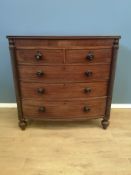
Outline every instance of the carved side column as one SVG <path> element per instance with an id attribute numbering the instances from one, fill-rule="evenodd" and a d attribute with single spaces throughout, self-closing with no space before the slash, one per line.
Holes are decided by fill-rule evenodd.
<path id="1" fill-rule="evenodd" d="M 119 39 L 114 39 L 113 48 L 112 58 L 110 70 L 110 77 L 108 89 L 107 96 L 107 101 L 105 115 L 102 121 L 103 130 L 104 129 L 106 129 L 109 125 L 110 114 L 111 108 L 112 96 L 113 92 L 113 88 L 115 76 L 115 72 L 117 59 L 117 54 L 119 46 Z"/>
<path id="2" fill-rule="evenodd" d="M 27 123 L 24 117 L 23 118 L 22 105 L 21 98 L 20 98 L 21 96 L 19 83 L 18 79 L 19 81 L 19 76 L 17 66 L 16 56 L 15 49 L 15 43 L 13 39 L 12 38 L 8 38 L 9 40 L 9 46 L 11 58 L 12 67 L 13 71 L 13 76 L 15 88 L 16 97 L 17 105 L 18 113 L 19 125 L 22 130 L 24 130 L 26 128 L 27 124 Z"/>

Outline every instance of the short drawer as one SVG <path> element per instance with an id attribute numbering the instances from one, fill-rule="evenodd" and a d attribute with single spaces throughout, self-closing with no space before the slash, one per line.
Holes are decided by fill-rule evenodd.
<path id="1" fill-rule="evenodd" d="M 21 90 L 22 98 L 24 99 L 31 98 L 49 100 L 53 100 L 57 99 L 64 100 L 62 99 L 80 98 L 78 99 L 96 97 L 106 96 L 107 94 L 107 82 L 86 83 L 76 83 L 58 84 L 54 84 L 36 83 L 31 83 L 21 82 Z"/>
<path id="2" fill-rule="evenodd" d="M 19 66 L 19 78 L 24 81 L 28 81 L 43 82 L 59 82 L 57 83 L 64 82 L 88 82 L 96 80 L 103 80 L 101 81 L 107 80 L 109 79 L 109 75 L 110 65 L 108 64 L 102 64 L 98 66 L 96 65 L 90 65 L 86 66 L 86 65 L 81 66 L 77 65 L 73 66 L 35 66 L 22 66 L 24 65 Z"/>
<path id="3" fill-rule="evenodd" d="M 20 49 L 16 50 L 16 52 L 18 64 L 22 63 L 27 64 L 31 63 L 36 64 L 60 64 L 64 63 L 64 53 L 63 49 Z"/>
<path id="4" fill-rule="evenodd" d="M 77 49 L 67 50 L 66 53 L 66 62 L 69 63 L 75 64 L 79 63 L 83 64 L 96 63 L 109 63 L 111 62 L 112 54 L 112 50 L 111 48 L 109 49 L 95 49 L 91 50 L 85 49 Z"/>
<path id="5" fill-rule="evenodd" d="M 50 119 L 58 119 L 81 118 L 93 118 L 103 116 L 105 112 L 106 103 L 106 99 L 94 99 L 96 100 L 80 101 L 56 102 L 52 102 L 28 100 L 24 100 L 22 101 L 23 109 L 23 113 L 25 117 L 35 118 Z"/>

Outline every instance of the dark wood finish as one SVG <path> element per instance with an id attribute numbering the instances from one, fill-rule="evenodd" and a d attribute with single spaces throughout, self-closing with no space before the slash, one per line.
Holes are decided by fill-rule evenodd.
<path id="1" fill-rule="evenodd" d="M 109 63 L 111 62 L 112 48 L 105 49 L 105 48 L 103 49 L 88 49 L 90 50 L 84 49 L 71 49 L 66 51 L 66 55 L 67 57 L 66 62 L 69 63 L 81 63 L 85 64 L 94 63 Z"/>
<path id="2" fill-rule="evenodd" d="M 26 120 L 23 115 L 22 105 L 21 98 L 20 88 L 19 83 L 19 79 L 18 68 L 16 59 L 15 44 L 14 39 L 10 39 L 9 41 L 9 45 L 10 53 L 12 59 L 11 59 L 13 74 L 14 84 L 16 96 L 17 107 L 18 111 L 18 118 L 20 122 L 19 125 L 21 128 L 22 129 L 26 128 L 24 127 L 25 126 L 21 124 L 25 124 L 26 127 L 26 122 L 27 124 Z"/>
<path id="3" fill-rule="evenodd" d="M 88 40 L 82 39 L 84 40 L 70 39 L 71 40 L 66 39 L 62 40 L 64 39 L 59 40 L 55 39 L 51 40 L 52 39 L 48 40 L 34 39 L 25 40 L 27 39 L 17 39 L 16 41 L 16 45 L 18 48 L 25 47 L 48 47 L 53 48 L 55 47 L 60 48 L 64 48 L 69 49 L 71 47 L 72 49 L 72 47 L 76 48 L 78 47 L 83 48 L 84 45 L 84 47 L 99 46 L 110 46 L 112 45 L 114 40 L 112 38 L 107 40 L 103 39 L 98 40 L 96 39 L 97 40 L 87 39 Z"/>
<path id="4" fill-rule="evenodd" d="M 20 49 L 16 50 L 16 52 L 18 64 L 23 64 L 21 63 L 28 64 L 41 64 L 39 65 L 44 64 L 60 64 L 64 63 L 64 50 L 60 49 Z"/>
<path id="5" fill-rule="evenodd" d="M 101 116 L 103 116 L 105 112 L 106 100 L 105 98 L 99 98 L 99 99 L 84 101 L 58 101 L 60 102 L 52 101 L 48 102 L 44 100 L 40 101 L 41 100 L 34 101 L 32 104 L 32 100 L 23 100 L 23 110 L 25 117 L 36 118 L 42 118 L 46 120 L 46 119 L 51 118 L 56 118 L 58 119 L 67 117 L 66 118 L 66 119 L 71 118 L 95 118 Z M 85 108 L 87 108 L 90 110 L 85 110 Z"/>
<path id="6" fill-rule="evenodd" d="M 108 92 L 107 93 L 108 97 L 106 107 L 105 115 L 102 121 L 102 125 L 105 130 L 109 125 L 110 114 L 111 108 L 112 96 L 113 92 L 113 88 L 115 76 L 116 64 L 117 60 L 117 56 L 119 45 L 119 39 L 115 39 L 113 44 L 112 55 L 112 60 L 110 70 L 110 80 L 108 88 Z"/>
<path id="7" fill-rule="evenodd" d="M 44 46 L 52 48 L 54 46 L 58 48 L 59 47 L 69 48 L 74 46 L 75 47 L 82 47 L 82 48 L 86 46 L 90 47 L 91 46 L 112 46 L 114 41 L 114 39 L 118 39 L 121 37 L 119 36 L 7 36 L 7 37 L 9 40 L 14 39 L 17 47 L 40 47 L 40 46 L 44 47 Z"/>
<path id="8" fill-rule="evenodd" d="M 83 65 L 72 65 L 64 66 L 66 65 L 57 66 L 59 65 L 53 66 L 23 66 L 23 65 L 19 67 L 19 74 L 20 80 L 25 81 L 45 82 L 58 82 L 56 83 L 63 82 L 89 82 L 93 80 L 96 81 L 104 80 L 108 80 L 109 78 L 110 65 L 108 64 L 101 64 L 101 66 L 93 65 L 87 65 L 89 66 Z"/>
<path id="9" fill-rule="evenodd" d="M 18 109 L 19 125 L 23 130 L 26 128 L 28 119 L 39 120 L 84 120 L 94 118 L 103 118 L 102 123 L 103 128 L 106 129 L 109 124 L 111 102 L 115 72 L 117 53 L 120 36 L 81 36 L 77 37 L 73 36 L 58 36 L 60 37 L 52 36 L 8 36 L 10 50 L 12 61 L 13 71 Z"/>
<path id="10" fill-rule="evenodd" d="M 81 39 L 86 40 L 90 40 L 88 39 L 93 40 L 97 40 L 95 39 L 99 40 L 103 39 L 105 40 L 114 39 L 112 40 L 116 39 L 120 39 L 122 37 L 119 35 L 113 35 L 115 36 L 110 35 L 104 36 L 105 35 L 101 36 L 44 36 L 34 35 L 36 36 L 32 35 L 34 36 L 18 35 L 20 36 L 14 35 L 9 35 L 6 37 L 10 40 L 11 39 L 21 39 L 19 40 L 23 39 L 28 40 L 30 39 L 35 40 L 39 39 L 40 40 L 44 40 L 42 39 L 47 40 L 45 39 L 50 40 L 66 40 L 64 39 L 69 40 L 73 40 L 71 39 L 76 40 L 83 40 Z"/>
<path id="11" fill-rule="evenodd" d="M 86 83 L 77 83 L 51 84 L 35 83 L 31 83 L 21 82 L 21 85 L 20 83 L 22 97 L 23 99 L 36 98 L 48 100 L 60 100 L 76 98 L 81 99 L 85 99 L 95 97 L 107 96 L 107 82 Z"/>

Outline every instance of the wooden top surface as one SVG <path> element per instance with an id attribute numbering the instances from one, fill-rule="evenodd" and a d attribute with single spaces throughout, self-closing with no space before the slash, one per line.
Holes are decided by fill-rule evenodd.
<path id="1" fill-rule="evenodd" d="M 114 35 L 110 36 L 39 36 L 41 35 L 37 36 L 36 35 L 32 36 L 29 36 L 25 35 L 21 36 L 17 35 L 18 36 L 12 35 L 7 36 L 8 39 L 16 38 L 17 39 L 21 38 L 19 39 L 119 39 L 122 37 L 118 35 L 114 36 L 116 35 L 112 36 Z"/>

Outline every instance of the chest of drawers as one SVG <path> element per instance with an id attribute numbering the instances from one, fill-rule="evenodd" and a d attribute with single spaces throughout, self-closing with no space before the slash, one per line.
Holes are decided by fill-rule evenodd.
<path id="1" fill-rule="evenodd" d="M 18 110 L 19 125 L 22 130 L 26 128 L 28 120 L 56 120 L 54 121 L 62 120 L 66 121 L 75 120 L 83 120 L 99 118 L 103 118 L 101 123 L 105 130 L 109 124 L 111 102 L 116 63 L 117 53 L 120 36 L 70 36 L 60 36 L 56 37 L 40 36 L 8 36 L 10 52 L 11 56 L 13 71 L 15 85 Z"/>

